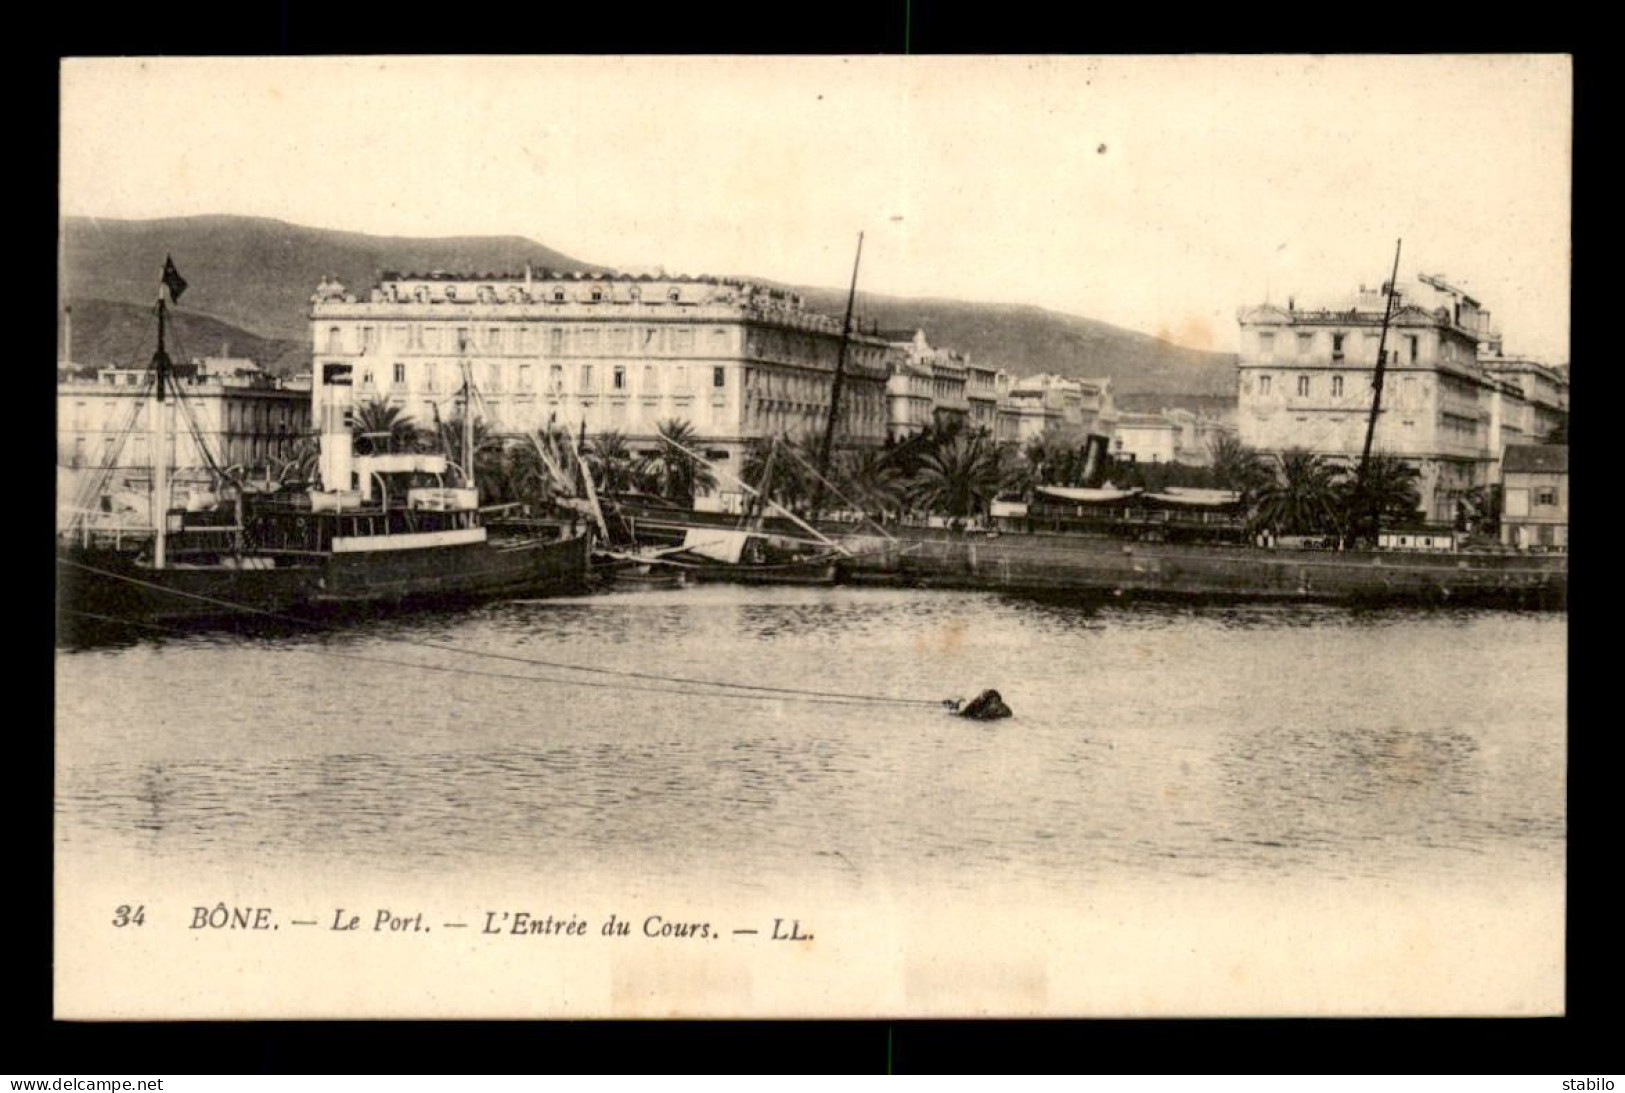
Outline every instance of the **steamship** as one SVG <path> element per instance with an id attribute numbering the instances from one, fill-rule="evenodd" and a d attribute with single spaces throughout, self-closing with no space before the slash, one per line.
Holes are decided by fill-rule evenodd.
<path id="1" fill-rule="evenodd" d="M 75 631 L 105 623 L 160 626 L 182 621 L 231 620 L 431 604 L 504 596 L 538 597 L 580 591 L 588 584 L 592 531 L 580 520 L 496 522 L 482 509 L 472 464 L 472 444 L 465 440 L 461 467 L 439 454 L 356 454 L 350 427 L 354 385 L 349 365 L 325 364 L 319 376 L 322 409 L 318 481 L 308 488 L 257 492 L 224 473 L 208 504 L 173 505 L 166 457 L 159 456 L 152 471 L 152 527 L 111 535 L 84 517 L 68 520 L 57 541 L 58 630 Z M 163 345 L 167 310 L 186 285 L 168 261 L 157 307 L 158 345 L 149 375 L 148 425 L 154 453 L 169 453 L 177 403 L 184 395 Z"/>

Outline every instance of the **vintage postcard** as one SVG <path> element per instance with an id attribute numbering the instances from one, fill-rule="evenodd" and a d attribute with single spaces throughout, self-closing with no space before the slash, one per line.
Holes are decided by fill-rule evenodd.
<path id="1" fill-rule="evenodd" d="M 1565 56 L 1241 57 L 736 57 L 64 59 L 58 316 L 55 1002 L 59 1019 L 1552 1015 L 1564 1010 L 1571 63 Z"/>

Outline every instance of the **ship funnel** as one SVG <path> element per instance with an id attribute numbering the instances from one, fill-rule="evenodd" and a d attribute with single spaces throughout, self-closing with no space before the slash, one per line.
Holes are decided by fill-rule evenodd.
<path id="1" fill-rule="evenodd" d="M 321 366 L 320 391 L 321 420 L 320 447 L 320 476 L 323 490 L 346 491 L 352 489 L 353 467 L 353 444 L 351 430 L 351 416 L 353 404 L 353 385 L 352 366 L 348 364 L 326 363 Z"/>

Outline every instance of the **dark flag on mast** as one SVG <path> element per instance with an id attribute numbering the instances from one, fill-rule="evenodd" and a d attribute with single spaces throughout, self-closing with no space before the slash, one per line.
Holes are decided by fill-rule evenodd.
<path id="1" fill-rule="evenodd" d="M 178 303 L 179 299 L 187 287 L 187 282 L 179 273 L 173 262 L 172 257 L 167 256 L 162 276 L 162 283 L 169 291 L 170 301 Z"/>

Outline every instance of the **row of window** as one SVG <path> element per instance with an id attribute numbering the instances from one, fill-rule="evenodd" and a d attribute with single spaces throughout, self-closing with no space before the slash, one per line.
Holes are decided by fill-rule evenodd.
<path id="1" fill-rule="evenodd" d="M 229 401 L 225 403 L 224 431 L 284 432 L 291 428 L 301 429 L 308 421 L 308 414 L 302 413 L 285 403 L 245 403 Z M 74 403 L 69 424 L 74 432 L 96 427 L 86 401 L 81 400 Z M 201 427 L 207 429 L 215 427 L 209 403 L 205 403 L 195 411 Z M 104 423 L 122 419 L 128 408 L 120 405 L 115 407 L 102 407 L 119 412 L 102 417 Z M 135 407 L 134 428 L 145 428 L 145 405 Z"/>
<path id="2" fill-rule="evenodd" d="M 765 409 L 758 406 L 749 413 L 749 425 L 763 434 L 775 435 L 802 432 L 815 432 L 823 427 L 828 418 L 818 411 L 799 411 L 795 409 Z M 849 406 L 841 416 L 849 434 L 855 434 L 861 437 L 881 437 L 886 434 L 886 419 L 874 413 Z"/>
<path id="3" fill-rule="evenodd" d="M 549 420 L 561 420 L 572 423 L 585 423 L 589 431 L 610 428 L 619 431 L 652 433 L 659 422 L 674 415 L 666 408 L 648 407 L 634 400 L 604 400 L 596 397 L 576 398 L 565 396 L 548 398 L 538 401 L 506 401 L 501 398 L 488 398 L 479 404 L 476 416 L 498 433 L 537 428 Z M 703 431 L 723 428 L 727 423 L 728 415 L 726 402 L 697 398 L 691 405 L 683 407 L 678 415 Z M 443 410 L 430 401 L 419 402 L 396 396 L 389 400 L 417 424 L 431 423 Z"/>
<path id="4" fill-rule="evenodd" d="M 1342 375 L 1334 374 L 1328 377 L 1302 374 L 1293 377 L 1292 394 L 1299 398 L 1325 397 L 1334 400 L 1347 400 L 1347 406 L 1366 406 L 1371 396 L 1369 385 L 1349 386 Z M 1405 410 L 1424 409 L 1424 398 L 1430 389 L 1415 375 L 1406 375 L 1388 386 L 1384 401 L 1384 407 L 1398 407 Z M 1256 376 L 1258 397 L 1265 400 L 1274 396 L 1274 377 L 1267 373 Z"/>
<path id="5" fill-rule="evenodd" d="M 1300 397 L 1310 397 L 1313 388 L 1312 377 L 1307 375 L 1299 375 L 1296 379 L 1296 394 Z M 1335 375 L 1330 378 L 1330 393 L 1333 398 L 1343 397 L 1345 390 L 1345 381 L 1343 376 Z M 1270 396 L 1273 390 L 1273 376 L 1266 374 L 1258 376 L 1259 392 L 1260 396 Z"/>
<path id="6" fill-rule="evenodd" d="M 396 324 L 387 328 L 364 324 L 354 328 L 355 351 L 365 354 L 385 347 L 384 330 L 389 330 L 388 347 L 402 350 L 507 352 L 516 354 L 542 352 L 544 343 L 550 355 L 564 355 L 567 351 L 582 355 L 606 352 L 689 353 L 696 347 L 696 330 L 691 327 L 648 326 L 644 327 L 538 327 L 505 325 L 444 327 L 414 324 Z M 346 330 L 334 324 L 327 329 L 325 352 L 346 353 Z M 708 339 L 714 351 L 727 351 L 728 329 L 721 327 L 709 328 Z"/>
<path id="7" fill-rule="evenodd" d="M 1560 503 L 1559 490 L 1554 486 L 1544 486 L 1531 489 L 1510 487 L 1505 490 L 1504 507 L 1504 516 L 1517 517 L 1531 515 L 1531 507 L 1557 508 Z"/>
<path id="8" fill-rule="evenodd" d="M 1398 360 L 1408 363 L 1416 363 L 1420 356 L 1420 334 L 1401 334 L 1392 339 L 1393 348 L 1390 352 L 1396 355 Z M 1345 361 L 1349 347 L 1349 339 L 1353 336 L 1343 332 L 1332 332 L 1329 337 L 1331 359 L 1335 363 Z M 1317 334 L 1305 332 L 1295 334 L 1296 357 L 1306 359 L 1313 355 Z M 1362 360 L 1375 362 L 1381 339 L 1380 333 L 1367 332 L 1362 335 Z M 1264 362 L 1274 359 L 1276 340 L 1275 332 L 1263 331 L 1258 334 L 1259 356 Z"/>
<path id="9" fill-rule="evenodd" d="M 256 436 L 248 437 L 211 438 L 212 454 L 228 464 L 253 462 L 272 455 L 285 455 L 294 439 L 290 436 L 272 437 Z M 169 446 L 171 465 L 201 466 L 203 460 L 190 438 L 172 437 Z M 129 466 L 143 466 L 149 462 L 149 445 L 146 436 L 130 437 L 121 455 L 120 463 Z M 75 468 L 89 466 L 90 439 L 83 435 L 74 436 L 70 464 Z M 97 465 L 102 465 L 111 458 L 115 443 L 115 437 L 105 436 L 102 440 Z"/>
<path id="10" fill-rule="evenodd" d="M 1352 426 L 1357 426 L 1357 433 L 1362 436 L 1368 420 L 1360 417 L 1346 419 L 1342 417 L 1331 417 L 1324 419 L 1317 419 L 1317 423 L 1323 421 L 1328 431 L 1322 439 L 1334 439 L 1336 431 L 1347 423 Z M 1405 430 L 1414 430 L 1416 423 L 1415 419 L 1403 419 L 1400 423 Z M 1307 425 L 1311 424 L 1311 419 L 1305 415 L 1294 418 L 1296 424 Z"/>
<path id="11" fill-rule="evenodd" d="M 601 285 L 593 285 L 584 294 L 576 293 L 577 302 L 603 302 L 614 299 Z M 470 298 L 476 302 L 495 302 L 499 296 L 498 290 L 493 285 L 480 285 L 475 288 Z M 558 303 L 568 302 L 567 290 L 557 285 L 550 289 L 545 289 L 532 297 Z M 412 290 L 412 298 L 418 302 L 431 302 L 434 292 L 429 285 L 417 285 Z M 524 291 L 518 285 L 509 285 L 503 295 L 510 301 L 520 301 L 524 296 Z M 458 285 L 448 284 L 443 291 L 443 299 L 455 301 L 461 298 Z M 674 286 L 666 289 L 664 298 L 670 302 L 682 302 L 682 293 L 680 288 Z M 642 299 L 642 288 L 638 285 L 630 285 L 628 291 L 628 298 L 635 303 Z"/>
<path id="12" fill-rule="evenodd" d="M 1480 423 L 1476 419 L 1468 418 L 1453 414 L 1446 413 L 1441 415 L 1440 422 L 1442 432 L 1447 439 L 1466 444 L 1477 443 Z"/>
<path id="13" fill-rule="evenodd" d="M 484 368 L 483 385 L 488 391 L 504 390 L 504 369 L 500 364 L 490 364 Z M 419 389 L 426 391 L 439 390 L 439 372 L 437 364 L 429 362 L 419 365 L 422 383 Z M 616 365 L 607 369 L 612 391 L 628 390 L 628 366 Z M 581 364 L 579 368 L 579 391 L 592 391 L 599 374 L 593 364 Z M 547 389 L 556 392 L 564 390 L 564 365 L 554 364 L 549 367 Z M 672 390 L 677 393 L 689 392 L 688 365 L 679 365 L 674 369 Z M 408 365 L 404 362 L 395 362 L 390 372 L 390 382 L 395 388 L 408 386 Z M 517 391 L 533 390 L 533 367 L 527 363 L 517 367 Z M 646 394 L 658 394 L 658 373 L 653 365 L 644 366 L 642 392 Z M 714 366 L 711 370 L 711 384 L 713 388 L 726 388 L 726 367 Z M 373 368 L 365 367 L 360 370 L 358 385 L 364 388 L 375 387 L 376 379 Z M 460 368 L 452 366 L 449 370 L 448 390 L 461 387 Z M 476 385 L 481 384 L 481 377 L 476 373 Z"/>
<path id="14" fill-rule="evenodd" d="M 747 357 L 798 364 L 821 364 L 833 369 L 839 354 L 839 341 L 833 334 L 753 327 L 748 332 L 744 353 Z M 849 365 L 880 367 L 886 351 L 872 346 L 848 344 L 847 361 Z"/>

